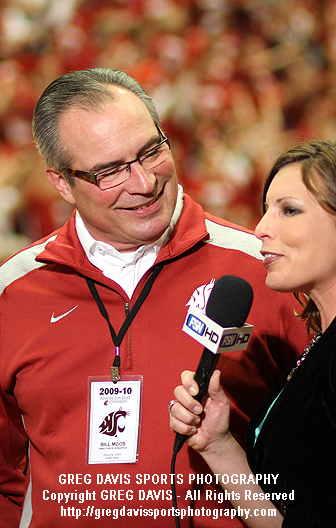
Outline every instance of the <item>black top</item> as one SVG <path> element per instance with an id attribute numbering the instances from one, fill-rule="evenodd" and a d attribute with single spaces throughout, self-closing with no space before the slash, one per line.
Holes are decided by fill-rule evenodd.
<path id="1" fill-rule="evenodd" d="M 252 419 L 247 432 L 246 450 L 249 463 L 254 474 L 280 474 L 275 485 L 261 485 L 266 492 L 287 493 L 291 497 L 294 489 L 294 500 L 288 499 L 283 501 L 285 514 L 283 528 L 336 527 L 336 318 L 319 340 L 315 344 L 288 383 L 286 373 L 267 396 Z M 265 420 L 255 443 L 255 430 L 263 420 L 270 406 L 276 400 Z"/>

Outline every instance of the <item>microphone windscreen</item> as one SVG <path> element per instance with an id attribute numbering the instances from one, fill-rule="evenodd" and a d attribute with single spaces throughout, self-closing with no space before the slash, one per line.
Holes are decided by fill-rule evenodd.
<path id="1" fill-rule="evenodd" d="M 250 310 L 253 299 L 253 290 L 250 284 L 242 278 L 232 275 L 226 275 L 221 277 L 216 281 L 209 298 L 206 308 L 206 315 L 218 324 L 223 328 L 238 327 L 243 326 Z"/>

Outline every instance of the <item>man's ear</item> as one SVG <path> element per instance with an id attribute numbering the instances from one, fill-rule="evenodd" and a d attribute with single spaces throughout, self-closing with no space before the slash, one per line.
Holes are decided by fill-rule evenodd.
<path id="1" fill-rule="evenodd" d="M 72 189 L 70 185 L 66 180 L 65 177 L 60 174 L 52 169 L 46 168 L 46 176 L 49 181 L 56 189 L 59 193 L 63 199 L 72 205 L 75 205 L 75 201 L 72 193 Z"/>

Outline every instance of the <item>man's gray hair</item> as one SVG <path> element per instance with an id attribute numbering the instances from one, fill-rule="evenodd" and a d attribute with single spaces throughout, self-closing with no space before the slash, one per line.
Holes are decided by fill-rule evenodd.
<path id="1" fill-rule="evenodd" d="M 82 70 L 68 73 L 52 82 L 43 92 L 35 108 L 32 125 L 33 135 L 36 145 L 47 167 L 51 167 L 58 171 L 65 167 L 70 167 L 72 163 L 71 155 L 61 143 L 59 136 L 59 120 L 63 113 L 71 107 L 80 108 L 86 110 L 98 110 L 106 103 L 115 99 L 115 91 L 110 87 L 121 86 L 131 91 L 144 102 L 157 128 L 161 131 L 161 125 L 157 111 L 151 98 L 137 81 L 124 72 L 107 68 L 92 68 L 94 69 Z"/>

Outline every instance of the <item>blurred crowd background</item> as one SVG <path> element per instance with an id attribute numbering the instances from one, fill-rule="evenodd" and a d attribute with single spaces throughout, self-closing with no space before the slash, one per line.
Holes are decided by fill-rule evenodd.
<path id="1" fill-rule="evenodd" d="M 154 99 L 173 150 L 180 181 L 187 192 L 213 214 L 253 229 L 260 215 L 262 183 L 272 162 L 283 151 L 307 139 L 336 139 L 336 0 L 0 0 L 0 261 L 31 241 L 46 235 L 64 222 L 71 212 L 44 177 L 44 168 L 32 142 L 31 117 L 38 97 L 51 81 L 68 71 L 99 66 L 124 70 L 137 79 Z"/>

